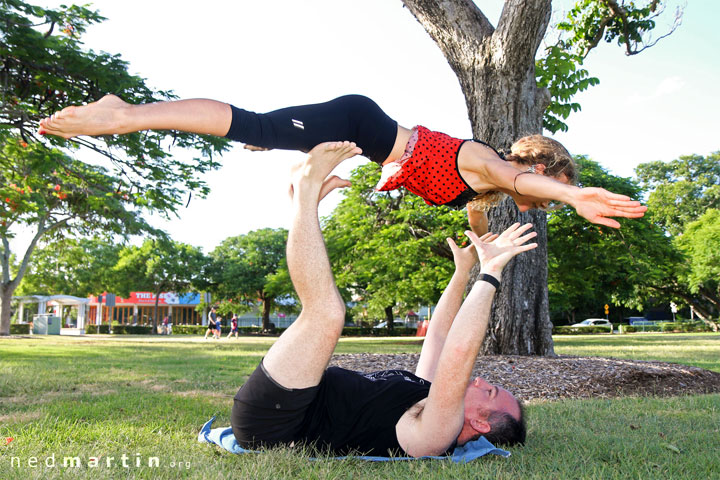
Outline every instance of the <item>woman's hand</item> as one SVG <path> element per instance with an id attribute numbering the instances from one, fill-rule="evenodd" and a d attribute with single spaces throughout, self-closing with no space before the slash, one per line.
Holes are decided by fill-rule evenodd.
<path id="1" fill-rule="evenodd" d="M 602 188 L 590 187 L 575 190 L 572 201 L 568 203 L 574 206 L 578 214 L 593 223 L 603 225 L 614 228 L 620 228 L 620 223 L 615 220 L 606 217 L 615 217 L 638 218 L 644 216 L 647 207 L 634 200 L 627 196 L 613 193 Z"/>

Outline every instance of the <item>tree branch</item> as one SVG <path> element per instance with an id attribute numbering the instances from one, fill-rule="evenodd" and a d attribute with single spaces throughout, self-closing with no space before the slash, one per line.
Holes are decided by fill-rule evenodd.
<path id="1" fill-rule="evenodd" d="M 472 0 L 403 0 L 404 4 L 439 47 L 455 72 L 468 69 L 467 61 L 472 61 L 476 58 L 471 52 L 479 50 L 482 46 L 482 42 L 490 38 L 495 30 L 491 23 Z"/>
<path id="2" fill-rule="evenodd" d="M 506 0 L 497 28 L 493 36 L 493 56 L 498 64 L 511 69 L 516 65 L 523 68 L 527 65 L 534 65 L 535 56 L 547 29 L 551 16 L 552 7 L 551 0 Z"/>
<path id="3" fill-rule="evenodd" d="M 43 234 L 49 230 L 44 228 L 45 223 L 48 217 L 46 216 L 40 218 L 38 224 L 38 229 L 36 234 L 35 234 L 28 247 L 19 266 L 18 271 L 14 279 L 11 280 L 6 284 L 14 290 L 18 286 L 20 281 L 23 277 L 28 267 L 29 261 L 38 241 Z"/>

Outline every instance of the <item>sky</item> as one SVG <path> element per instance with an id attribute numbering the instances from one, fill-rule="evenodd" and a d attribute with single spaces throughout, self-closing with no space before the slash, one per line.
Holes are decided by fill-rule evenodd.
<path id="1" fill-rule="evenodd" d="M 461 138 L 471 138 L 471 128 L 459 83 L 439 49 L 399 0 L 331 0 L 197 1 L 98 0 L 91 5 L 108 20 L 90 28 L 83 38 L 86 48 L 119 54 L 130 64 L 129 71 L 146 79 L 149 87 L 172 91 L 181 98 L 214 98 L 258 113 L 287 106 L 326 101 L 351 92 L 373 98 L 389 115 L 408 128 L 418 124 Z M 675 33 L 639 55 L 627 57 L 619 46 L 604 44 L 591 53 L 584 65 L 601 83 L 574 97 L 583 109 L 568 119 L 569 132 L 553 135 L 573 153 L 588 155 L 616 175 L 632 176 L 636 164 L 657 160 L 668 161 L 686 154 L 708 154 L 720 149 L 720 97 L 719 93 L 720 63 L 718 59 L 720 3 L 714 0 L 694 0 L 686 6 L 682 24 Z M 222 157 L 222 168 L 203 176 L 212 189 L 206 200 L 194 197 L 187 208 L 182 207 L 170 222 L 152 216 L 152 223 L 168 231 L 175 240 L 201 247 L 208 253 L 226 238 L 261 228 L 289 228 L 288 166 L 302 158 L 298 152 L 248 152 L 239 143 Z M 494 25 L 502 12 L 502 0 L 475 0 Z M 341 197 L 334 193 L 321 204 L 321 215 L 329 215 Z M 359 157 L 341 165 L 336 172 L 344 176 L 367 159 Z M 554 15 L 560 16 L 571 1 L 554 1 Z"/>

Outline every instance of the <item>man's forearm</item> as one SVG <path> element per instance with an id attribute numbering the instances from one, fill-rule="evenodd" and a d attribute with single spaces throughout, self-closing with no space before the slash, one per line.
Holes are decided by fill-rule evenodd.
<path id="1" fill-rule="evenodd" d="M 454 319 L 462 304 L 464 291 L 469 279 L 469 272 L 460 272 L 456 270 L 438 302 L 432 319 L 429 323 L 428 330 L 422 348 L 416 371 L 417 375 L 430 381 L 433 380 L 438 359 Z"/>

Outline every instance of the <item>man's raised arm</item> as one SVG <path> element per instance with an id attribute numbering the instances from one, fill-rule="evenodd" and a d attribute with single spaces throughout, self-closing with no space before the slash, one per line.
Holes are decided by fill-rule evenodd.
<path id="1" fill-rule="evenodd" d="M 416 370 L 416 375 L 432 382 L 434 378 L 438 360 L 452 323 L 461 306 L 464 292 L 469 280 L 470 271 L 477 262 L 478 258 L 472 243 L 467 247 L 459 248 L 451 238 L 446 238 L 452 252 L 455 270 L 451 279 L 438 302 L 427 331 Z M 479 238 L 480 242 L 490 242 L 498 237 L 490 232 Z"/>
<path id="2" fill-rule="evenodd" d="M 486 333 L 492 300 L 495 293 L 495 283 L 500 281 L 503 268 L 514 256 L 537 247 L 537 243 L 525 244 L 529 240 L 536 236 L 535 232 L 525 234 L 533 225 L 514 224 L 491 243 L 484 243 L 473 232 L 466 232 L 476 250 L 481 263 L 481 273 L 459 310 L 450 328 L 439 356 L 433 382 L 425 406 L 417 418 L 399 422 L 397 428 L 398 442 L 410 456 L 434 455 L 443 453 L 457 439 L 464 427 L 464 401 L 470 375 Z"/>

